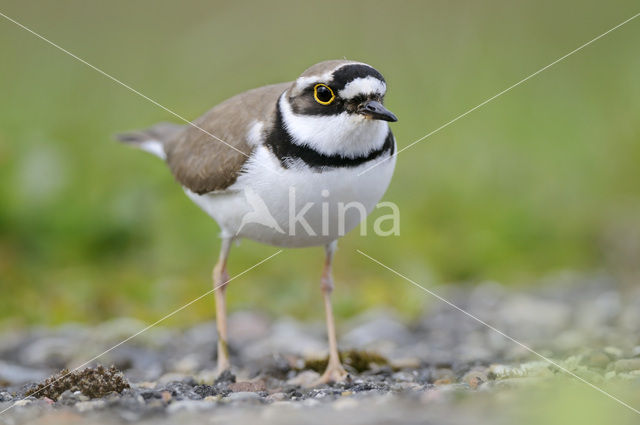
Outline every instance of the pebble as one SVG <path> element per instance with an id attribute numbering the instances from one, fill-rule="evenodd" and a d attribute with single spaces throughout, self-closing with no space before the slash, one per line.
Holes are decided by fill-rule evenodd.
<path id="1" fill-rule="evenodd" d="M 473 389 L 477 389 L 480 385 L 488 381 L 487 373 L 483 370 L 471 370 L 464 375 L 461 380 L 468 385 Z"/>
<path id="2" fill-rule="evenodd" d="M 611 346 L 607 346 L 602 350 L 607 354 L 611 357 L 611 358 L 616 359 L 623 357 L 624 353 L 622 352 L 624 351 L 619 348 Z"/>
<path id="3" fill-rule="evenodd" d="M 390 361 L 392 367 L 396 369 L 418 369 L 421 364 L 421 360 L 416 357 L 408 357 L 402 358 L 394 359 Z"/>
<path id="4" fill-rule="evenodd" d="M 47 369 L 36 368 L 32 367 L 27 367 L 7 362 L 0 360 L 0 386 L 3 386 L 3 383 L 18 385 L 24 384 L 30 382 L 39 381 L 48 377 L 51 373 L 51 371 Z"/>
<path id="5" fill-rule="evenodd" d="M 258 313 L 236 312 L 230 335 L 230 348 L 235 375 L 229 372 L 217 377 L 215 351 L 215 322 L 206 322 L 184 330 L 165 328 L 119 347 L 110 358 L 127 367 L 125 373 L 131 384 L 130 389 L 94 401 L 79 393 L 65 392 L 53 408 L 48 408 L 47 400 L 26 399 L 18 402 L 20 412 L 33 412 L 28 421 L 11 419 L 11 423 L 28 423 L 46 412 L 71 412 L 80 419 L 99 415 L 134 422 L 150 417 L 150 421 L 165 424 L 162 414 L 176 414 L 167 421 L 178 423 L 193 417 L 207 423 L 251 423 L 267 417 L 278 423 L 312 423 L 329 411 L 332 415 L 326 422 L 340 423 L 345 411 L 364 412 L 363 406 L 380 406 L 376 417 L 362 416 L 362 424 L 383 421 L 384 415 L 402 412 L 410 401 L 431 404 L 421 412 L 434 412 L 441 404 L 450 415 L 459 399 L 512 394 L 511 389 L 553 381 L 558 374 L 547 362 L 538 360 L 527 351 L 473 321 L 461 319 L 459 312 L 435 302 L 411 325 L 387 312 L 368 312 L 340 326 L 340 348 L 363 348 L 387 357 L 391 363 L 360 373 L 353 373 L 351 382 L 311 387 L 321 376 L 315 371 L 303 370 L 305 359 L 326 356 L 326 335 L 323 323 L 304 323 L 284 318 L 269 320 Z M 612 289 L 596 279 L 591 287 L 588 282 L 573 289 L 552 289 L 513 292 L 507 287 L 486 286 L 474 291 L 453 287 L 442 288 L 443 295 L 509 334 L 516 335 L 539 352 L 549 356 L 592 383 L 617 379 L 640 383 L 640 349 L 636 335 L 640 334 L 640 321 L 626 320 L 623 329 L 615 328 L 615 317 L 640 317 L 631 311 L 640 307 L 640 288 L 635 296 L 635 304 L 609 294 Z M 145 325 L 137 321 L 124 319 L 95 327 L 79 325 L 79 332 L 43 328 L 11 336 L 10 349 L 0 351 L 0 373 L 5 365 L 16 366 L 23 378 L 33 373 L 25 382 L 31 384 L 42 379 L 35 376 L 73 358 L 80 362 L 88 338 L 101 343 Z M 19 399 L 25 387 L 13 385 L 0 391 L 0 409 Z M 579 325 L 580 315 L 598 308 L 588 327 Z M 601 291 L 612 302 L 593 302 Z M 250 420 L 242 420 L 252 412 L 264 412 Z M 0 381 L 8 381 L 6 367 Z M 574 314 L 567 314 L 569 304 Z M 104 329 L 105 335 L 94 335 Z M 586 352 L 582 347 L 595 347 Z"/>
<path id="6" fill-rule="evenodd" d="M 163 391 L 159 394 L 161 394 L 161 398 L 164 403 L 169 403 L 172 399 L 172 394 L 168 391 Z"/>
<path id="7" fill-rule="evenodd" d="M 172 382 L 181 381 L 185 379 L 189 379 L 191 375 L 180 373 L 175 373 L 171 372 L 173 373 L 168 373 L 163 375 L 156 381 L 158 385 L 159 384 L 164 385 L 168 384 Z"/>
<path id="8" fill-rule="evenodd" d="M 86 396 L 79 391 L 73 392 L 69 390 L 65 390 L 59 397 L 57 401 L 66 404 L 72 404 L 78 402 L 88 401 L 89 397 Z"/>
<path id="9" fill-rule="evenodd" d="M 413 382 L 415 378 L 415 376 L 413 373 L 405 371 L 395 373 L 390 377 L 394 380 L 400 382 Z"/>
<path id="10" fill-rule="evenodd" d="M 102 408 L 106 406 L 106 402 L 103 400 L 95 400 L 91 401 L 82 401 L 75 404 L 74 407 L 80 412 L 86 412 Z"/>
<path id="11" fill-rule="evenodd" d="M 306 408 L 314 407 L 320 405 L 320 401 L 319 401 L 316 399 L 306 399 L 302 401 L 302 405 Z"/>
<path id="12" fill-rule="evenodd" d="M 341 338 L 342 345 L 346 347 L 365 350 L 374 347 L 381 351 L 386 351 L 381 349 L 380 345 L 387 347 L 393 347 L 399 345 L 408 343 L 413 337 L 405 325 L 391 314 L 377 311 L 379 312 L 369 312 L 365 315 L 357 318 L 352 322 L 361 322 L 359 325 L 355 326 Z"/>
<path id="13" fill-rule="evenodd" d="M 332 404 L 333 409 L 340 411 L 349 410 L 358 408 L 359 404 L 357 400 L 353 398 L 348 397 L 345 397 L 338 399 L 334 402 Z"/>
<path id="14" fill-rule="evenodd" d="M 605 369 L 611 361 L 611 358 L 602 350 L 592 350 L 582 356 L 581 363 L 587 366 L 596 368 Z"/>
<path id="15" fill-rule="evenodd" d="M 454 373 L 451 369 L 445 368 L 440 369 L 436 369 L 432 374 L 433 384 L 438 386 L 451 384 L 451 383 L 455 382 L 456 378 Z"/>
<path id="16" fill-rule="evenodd" d="M 497 388 L 506 389 L 519 388 L 529 386 L 540 382 L 539 378 L 529 377 L 519 377 L 515 378 L 506 378 L 498 380 L 494 382 L 494 387 Z"/>
<path id="17" fill-rule="evenodd" d="M 551 376 L 554 374 L 550 369 L 550 364 L 545 361 L 533 361 L 520 364 L 521 365 L 512 365 L 494 364 L 489 367 L 489 374 L 497 379 L 510 378 L 516 378 L 530 376 Z"/>
<path id="18" fill-rule="evenodd" d="M 201 367 L 202 363 L 199 355 L 195 354 L 190 354 L 177 361 L 173 367 L 176 372 L 183 375 L 188 374 L 192 374 L 196 372 Z"/>
<path id="19" fill-rule="evenodd" d="M 233 383 L 228 386 L 229 389 L 234 392 L 257 392 L 266 390 L 266 386 L 264 380 L 259 380 L 255 381 L 245 381 Z"/>
<path id="20" fill-rule="evenodd" d="M 211 409 L 212 408 L 212 404 L 194 400 L 179 400 L 181 401 L 176 401 L 168 405 L 167 409 L 167 413 L 172 414 L 181 411 L 185 411 L 194 412 Z"/>
<path id="21" fill-rule="evenodd" d="M 272 402 L 282 401 L 287 399 L 287 395 L 285 393 L 281 392 L 277 392 L 272 394 L 271 394 L 266 397 L 267 401 L 274 401 Z"/>
<path id="22" fill-rule="evenodd" d="M 614 370 L 619 373 L 622 372 L 627 372 L 631 371 L 640 370 L 640 358 L 631 358 L 629 359 L 623 359 L 617 360 L 614 364 Z"/>
<path id="23" fill-rule="evenodd" d="M 263 399 L 257 393 L 253 392 L 243 391 L 245 392 L 235 392 L 230 394 L 227 398 L 229 401 L 236 402 L 256 401 L 260 401 Z"/>
<path id="24" fill-rule="evenodd" d="M 299 386 L 305 388 L 311 386 L 320 379 L 320 374 L 314 371 L 307 370 L 300 373 L 286 382 L 290 385 Z"/>

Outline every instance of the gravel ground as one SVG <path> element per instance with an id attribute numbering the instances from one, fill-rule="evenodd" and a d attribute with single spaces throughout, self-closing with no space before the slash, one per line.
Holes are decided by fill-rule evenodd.
<path id="1" fill-rule="evenodd" d="M 27 397 L 27 393 L 39 390 L 37 384 L 66 367 L 74 368 L 146 326 L 133 319 L 118 319 L 93 327 L 73 323 L 56 328 L 34 328 L 0 334 L 0 410 L 18 404 L 0 416 L 1 424 L 36 423 L 46 424 L 135 422 L 161 424 L 185 422 L 227 423 L 257 421 L 261 423 L 385 423 L 513 423 L 511 396 L 568 380 L 558 368 L 536 357 L 519 345 L 439 301 L 430 300 L 422 316 L 408 324 L 387 311 L 372 311 L 340 324 L 340 344 L 351 378 L 345 383 L 309 388 L 321 368 L 326 348 L 323 323 L 302 323 L 285 317 L 272 320 L 258 313 L 236 312 L 230 316 L 231 353 L 235 368 L 232 373 L 215 379 L 215 323 L 208 322 L 184 329 L 155 327 L 90 363 L 93 368 L 60 381 L 56 386 Z M 593 383 L 626 382 L 640 389 L 640 288 L 621 289 L 611 279 L 562 276 L 528 290 L 513 291 L 493 282 L 470 287 L 456 286 L 430 288 L 467 311 Z M 98 363 L 118 369 L 94 369 Z"/>

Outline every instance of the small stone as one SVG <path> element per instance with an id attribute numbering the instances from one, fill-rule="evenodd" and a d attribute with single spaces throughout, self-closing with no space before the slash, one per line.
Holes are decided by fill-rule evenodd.
<path id="1" fill-rule="evenodd" d="M 424 403 L 441 402 L 446 398 L 447 394 L 440 388 L 436 389 L 430 389 L 424 392 L 420 397 L 420 402 Z"/>
<path id="2" fill-rule="evenodd" d="M 415 378 L 415 377 L 412 373 L 404 371 L 399 372 L 395 373 L 392 375 L 392 379 L 398 382 L 413 382 Z"/>
<path id="3" fill-rule="evenodd" d="M 0 392 L 0 402 L 2 402 L 11 401 L 13 398 L 11 394 L 7 392 L 3 391 L 4 392 Z"/>
<path id="4" fill-rule="evenodd" d="M 210 394 L 206 394 L 206 389 L 201 387 L 195 387 L 192 382 L 183 382 L 177 381 L 168 383 L 162 388 L 157 391 L 154 391 L 154 397 L 159 399 L 163 398 L 160 394 L 161 391 L 168 391 L 171 395 L 172 399 L 177 400 L 189 399 L 196 400 L 200 400 L 206 395 L 212 395 Z"/>
<path id="5" fill-rule="evenodd" d="M 213 406 L 209 403 L 203 403 L 202 401 L 190 400 L 181 400 L 171 403 L 167 408 L 167 413 L 173 413 L 185 410 L 191 412 L 195 412 L 209 409 Z"/>
<path id="6" fill-rule="evenodd" d="M 163 391 L 160 393 L 162 401 L 165 403 L 169 403 L 171 401 L 172 397 L 171 393 L 168 391 Z"/>
<path id="7" fill-rule="evenodd" d="M 233 393 L 232 393 L 228 396 L 228 400 L 236 402 L 244 402 L 251 401 L 255 402 L 256 401 L 260 401 L 261 399 L 260 395 L 259 395 L 254 392 L 235 392 Z"/>
<path id="8" fill-rule="evenodd" d="M 76 403 L 74 407 L 80 412 L 86 412 L 98 409 L 104 407 L 106 404 L 104 400 L 95 400 L 91 401 L 83 401 Z"/>
<path id="9" fill-rule="evenodd" d="M 549 363 L 545 361 L 530 361 L 532 362 L 523 363 L 516 366 L 512 366 L 500 364 L 494 364 L 489 367 L 489 376 L 494 377 L 491 379 L 516 378 L 529 376 L 530 377 L 549 377 L 553 375 L 553 373 L 549 367 Z"/>
<path id="10" fill-rule="evenodd" d="M 341 394 L 341 396 L 345 397 L 346 396 L 350 396 L 354 393 L 351 391 L 343 391 Z"/>
<path id="11" fill-rule="evenodd" d="M 14 405 L 15 406 L 17 407 L 26 406 L 32 403 L 34 401 L 30 399 L 23 399 L 15 402 Z"/>
<path id="12" fill-rule="evenodd" d="M 614 364 L 614 370 L 619 373 L 622 372 L 627 372 L 636 370 L 640 370 L 640 358 L 632 358 L 630 359 L 623 359 L 617 360 Z"/>
<path id="13" fill-rule="evenodd" d="M 448 379 L 452 381 L 452 382 L 455 381 L 455 374 L 451 369 L 447 368 L 441 368 L 435 370 L 432 376 L 434 380 L 444 379 Z"/>
<path id="14" fill-rule="evenodd" d="M 605 369 L 610 362 L 611 362 L 611 358 L 603 351 L 599 350 L 592 350 L 582 356 L 581 363 L 587 366 L 596 368 Z"/>
<path id="15" fill-rule="evenodd" d="M 156 382 L 146 381 L 142 381 L 144 382 L 132 383 L 131 386 L 133 388 L 154 389 L 156 387 L 157 383 Z"/>
<path id="16" fill-rule="evenodd" d="M 233 335 L 234 342 L 240 346 L 253 342 L 262 338 L 266 338 L 270 330 L 269 327 L 269 319 L 263 314 L 250 311 L 239 311 L 230 315 L 228 321 L 228 329 L 229 335 Z"/>
<path id="17" fill-rule="evenodd" d="M 351 397 L 343 397 L 345 398 L 340 398 L 334 402 L 333 401 L 332 407 L 336 410 L 340 411 L 345 410 L 358 408 L 359 404 L 357 400 Z"/>
<path id="18" fill-rule="evenodd" d="M 267 409 L 263 412 L 264 418 L 269 418 L 278 416 L 282 410 L 289 411 L 293 409 L 300 409 L 301 405 L 295 402 L 287 400 L 282 401 L 276 401 L 270 404 L 271 407 Z"/>
<path id="19" fill-rule="evenodd" d="M 201 367 L 200 360 L 198 356 L 194 354 L 189 354 L 176 362 L 173 366 L 173 369 L 177 372 L 183 374 L 192 374 L 196 371 Z"/>
<path id="20" fill-rule="evenodd" d="M 229 385 L 229 389 L 234 392 L 257 392 L 266 390 L 266 386 L 264 380 L 259 380 L 255 381 L 244 381 L 233 383 Z"/>
<path id="21" fill-rule="evenodd" d="M 82 402 L 91 400 L 90 399 L 90 398 L 85 395 L 80 391 L 76 391 L 73 393 L 77 400 Z"/>
<path id="22" fill-rule="evenodd" d="M 374 315 L 368 318 L 366 314 L 354 320 L 362 323 L 354 327 L 341 338 L 344 345 L 359 349 L 377 349 L 384 345 L 398 345 L 411 341 L 412 335 L 408 330 L 406 325 L 392 315 L 378 312 Z"/>
<path id="23" fill-rule="evenodd" d="M 157 409 L 161 409 L 165 407 L 166 405 L 161 400 L 157 399 L 152 399 L 147 402 L 146 405 L 147 408 Z"/>
<path id="24" fill-rule="evenodd" d="M 311 327 L 302 324 L 292 319 L 287 319 L 276 322 L 272 327 L 268 338 L 260 338 L 244 346 L 244 352 L 247 360 L 257 360 L 276 353 L 280 353 L 282 355 L 293 354 L 311 358 L 324 356 L 326 349 L 326 343 L 324 338 L 321 338 L 321 333 L 312 332 Z"/>
<path id="25" fill-rule="evenodd" d="M 394 385 L 396 385 L 396 390 L 401 391 L 414 391 L 419 390 L 423 388 L 423 386 L 417 383 L 413 382 L 400 382 Z"/>
<path id="26" fill-rule="evenodd" d="M 220 395 L 212 395 L 204 398 L 203 400 L 209 402 L 216 402 L 221 400 L 222 396 Z"/>
<path id="27" fill-rule="evenodd" d="M 307 399 L 302 401 L 302 405 L 305 407 L 314 407 L 320 404 L 320 403 L 321 402 L 316 399 Z"/>
<path id="28" fill-rule="evenodd" d="M 433 384 L 437 386 L 448 385 L 453 383 L 453 382 L 450 378 L 446 377 L 447 378 L 442 378 L 435 380 Z"/>
<path id="29" fill-rule="evenodd" d="M 2 359 L 0 359 L 0 387 L 4 386 L 8 386 L 11 384 L 24 384 L 30 382 L 39 381 L 45 378 L 49 375 L 48 371 L 43 369 L 38 369 L 34 367 L 26 367 L 16 364 L 6 362 Z"/>
<path id="30" fill-rule="evenodd" d="M 286 384 L 304 387 L 309 387 L 311 386 L 320 379 L 320 374 L 311 370 L 307 370 L 302 372 L 296 376 L 288 380 Z"/>
<path id="31" fill-rule="evenodd" d="M 538 385 L 541 381 L 541 378 L 531 377 L 518 377 L 514 378 L 508 378 L 502 379 L 495 381 L 493 385 L 497 388 L 510 389 L 515 389 L 524 387 L 538 383 Z"/>
<path id="32" fill-rule="evenodd" d="M 397 369 L 416 369 L 420 367 L 421 363 L 420 359 L 415 357 L 406 357 L 408 358 L 395 359 L 390 362 L 393 367 Z"/>
<path id="33" fill-rule="evenodd" d="M 328 396 L 330 392 L 321 390 L 319 391 L 317 391 L 313 396 L 313 398 L 318 399 L 322 399 Z"/>
<path id="34" fill-rule="evenodd" d="M 170 372 L 172 373 L 167 373 L 158 378 L 158 384 L 163 385 L 165 385 L 174 382 L 182 381 L 189 378 L 189 375 L 184 374 L 180 373 Z"/>
<path id="35" fill-rule="evenodd" d="M 267 396 L 266 399 L 269 401 L 282 401 L 287 399 L 287 395 L 285 393 L 281 392 L 277 392 Z"/>
<path id="36" fill-rule="evenodd" d="M 57 401 L 62 402 L 66 402 L 70 401 L 73 402 L 77 401 L 77 399 L 74 393 L 69 390 L 65 390 L 58 398 Z"/>
<path id="37" fill-rule="evenodd" d="M 640 371 L 637 370 L 626 373 L 618 373 L 616 377 L 616 378 L 620 380 L 633 381 L 637 381 L 640 374 Z"/>
<path id="38" fill-rule="evenodd" d="M 236 376 L 229 370 L 225 370 L 217 377 L 214 383 L 214 384 L 227 383 L 235 383 L 236 381 Z"/>
<path id="39" fill-rule="evenodd" d="M 512 367 L 500 364 L 492 364 L 489 368 L 488 376 L 492 379 L 499 379 L 504 378 L 510 376 L 511 372 L 513 368 Z"/>
<path id="40" fill-rule="evenodd" d="M 217 369 L 203 369 L 197 373 L 194 377 L 196 381 L 202 384 L 210 385 L 214 384 L 218 376 Z"/>
<path id="41" fill-rule="evenodd" d="M 603 349 L 604 352 L 614 359 L 620 359 L 623 355 L 623 351 L 616 347 L 608 346 Z"/>
<path id="42" fill-rule="evenodd" d="M 483 383 L 488 381 L 487 375 L 484 371 L 480 370 L 471 370 L 465 374 L 462 378 L 462 382 L 466 383 L 473 389 L 477 389 L 479 385 Z"/>

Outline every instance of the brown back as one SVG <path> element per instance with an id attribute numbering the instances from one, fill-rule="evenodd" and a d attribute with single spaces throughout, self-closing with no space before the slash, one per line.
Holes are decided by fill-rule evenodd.
<path id="1" fill-rule="evenodd" d="M 276 102 L 280 96 L 292 83 L 282 83 L 262 87 L 239 94 L 219 104 L 194 121 L 195 125 L 223 140 L 226 144 L 210 136 L 198 128 L 190 125 L 174 137 L 164 142 L 164 149 L 167 155 L 167 162 L 175 178 L 185 187 L 198 194 L 225 189 L 235 182 L 249 156 L 255 147 L 247 139 L 247 134 L 254 121 L 262 121 L 266 124 L 271 122 L 275 112 Z"/>

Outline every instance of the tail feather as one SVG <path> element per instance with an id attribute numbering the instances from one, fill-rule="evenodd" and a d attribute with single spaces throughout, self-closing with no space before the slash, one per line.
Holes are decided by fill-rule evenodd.
<path id="1" fill-rule="evenodd" d="M 155 155 L 163 159 L 167 158 L 164 148 L 164 143 L 174 137 L 185 128 L 184 126 L 172 123 L 161 122 L 145 130 L 140 130 L 117 134 L 116 139 L 124 143 L 130 144 Z"/>

